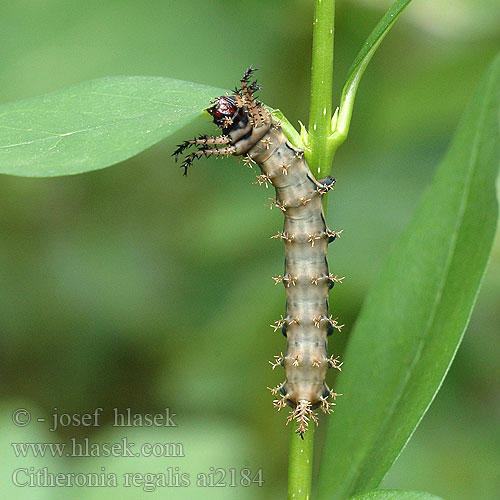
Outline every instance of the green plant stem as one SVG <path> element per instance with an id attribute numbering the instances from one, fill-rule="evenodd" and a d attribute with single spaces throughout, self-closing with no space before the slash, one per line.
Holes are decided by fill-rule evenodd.
<path id="1" fill-rule="evenodd" d="M 334 32 L 335 0 L 315 0 L 313 31 L 312 63 L 311 74 L 311 95 L 308 134 L 308 143 L 309 151 L 306 151 L 306 159 L 313 173 L 319 178 L 325 177 L 329 174 L 333 157 L 328 144 L 328 139 L 331 134 L 333 69 L 334 51 Z"/>
<path id="2" fill-rule="evenodd" d="M 335 0 L 315 0 L 313 30 L 312 64 L 311 73 L 311 93 L 309 125 L 305 155 L 312 172 L 320 178 L 326 177 L 330 172 L 333 153 L 329 147 L 328 140 L 332 132 L 332 96 L 333 74 Z M 296 432 L 295 423 L 291 430 L 289 456 L 289 471 L 288 494 L 289 500 L 311 500 L 314 433 L 314 424 L 310 425 L 302 440 Z"/>
<path id="3" fill-rule="evenodd" d="M 310 500 L 311 498 L 314 434 L 314 428 L 315 426 L 312 422 L 303 439 L 295 432 L 297 428 L 295 422 L 291 426 L 291 430 L 289 454 L 289 472 L 288 495 L 288 500 Z"/>

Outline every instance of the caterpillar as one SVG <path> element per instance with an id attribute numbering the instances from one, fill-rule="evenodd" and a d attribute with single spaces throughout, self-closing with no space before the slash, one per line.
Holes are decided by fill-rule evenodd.
<path id="1" fill-rule="evenodd" d="M 211 156 L 241 156 L 247 166 L 257 165 L 261 168 L 255 184 L 275 187 L 275 197 L 271 199 L 270 208 L 277 207 L 284 215 L 284 229 L 271 237 L 283 241 L 285 249 L 284 274 L 272 277 L 276 285 L 282 282 L 286 291 L 286 313 L 270 326 L 276 331 L 280 330 L 287 339 L 286 353 L 277 355 L 271 363 L 273 369 L 283 365 L 286 375 L 285 381 L 273 388 L 268 388 L 276 398 L 272 403 L 279 410 L 287 406 L 292 407 L 286 422 L 297 421 L 297 432 L 302 438 L 311 420 L 318 425 L 316 409 L 320 408 L 325 413 L 332 413 L 337 394 L 326 385 L 325 378 L 329 368 L 341 370 L 340 357 L 328 356 L 327 338 L 335 330 L 341 331 L 342 326 L 329 313 L 328 293 L 335 283 L 343 280 L 329 271 L 327 259 L 327 245 L 340 236 L 343 231 L 333 231 L 327 227 L 323 210 L 323 195 L 334 187 L 335 181 L 331 176 L 316 181 L 304 157 L 304 152 L 293 146 L 287 139 L 279 122 L 274 121 L 270 112 L 256 98 L 255 93 L 261 86 L 250 78 L 257 68 L 250 67 L 243 75 L 240 88 L 236 88 L 231 95 L 220 96 L 211 102 L 207 110 L 216 125 L 222 129 L 222 135 L 216 137 L 203 135 L 180 144 L 173 154 L 176 158 L 194 145 L 197 149 L 186 156 L 182 164 L 185 175 L 195 159 Z"/>

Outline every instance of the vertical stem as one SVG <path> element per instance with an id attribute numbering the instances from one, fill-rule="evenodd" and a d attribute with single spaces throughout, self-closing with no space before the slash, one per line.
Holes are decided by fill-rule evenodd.
<path id="1" fill-rule="evenodd" d="M 334 30 L 335 0 L 315 0 L 313 28 L 312 65 L 311 74 L 311 95 L 309 125 L 308 130 L 310 151 L 306 153 L 306 159 L 313 173 L 320 178 L 325 177 L 330 171 L 333 155 L 328 145 L 328 138 L 331 134 L 333 69 L 334 49 Z"/>
<path id="2" fill-rule="evenodd" d="M 314 425 L 312 422 L 302 440 L 296 432 L 296 424 L 294 421 L 291 430 L 289 456 L 289 465 L 288 500 L 311 500 L 312 478 L 313 451 L 314 437 Z"/>
<path id="3" fill-rule="evenodd" d="M 313 27 L 312 65 L 311 74 L 311 95 L 308 138 L 306 158 L 312 172 L 320 178 L 325 177 L 329 174 L 333 157 L 333 150 L 328 144 L 329 137 L 332 133 L 331 121 L 332 117 L 332 96 L 333 76 L 335 0 L 315 0 Z M 297 426 L 293 423 L 291 431 L 289 457 L 289 467 L 288 500 L 311 500 L 314 433 L 314 425 L 310 425 L 302 440 L 295 431 Z"/>

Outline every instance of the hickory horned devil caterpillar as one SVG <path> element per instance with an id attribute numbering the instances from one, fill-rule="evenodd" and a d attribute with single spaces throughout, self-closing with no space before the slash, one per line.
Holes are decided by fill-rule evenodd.
<path id="1" fill-rule="evenodd" d="M 325 378 L 328 368 L 342 369 L 338 357 L 327 357 L 327 337 L 336 329 L 340 331 L 342 327 L 329 313 L 328 293 L 335 283 L 344 280 L 329 272 L 327 258 L 327 244 L 333 241 L 343 231 L 332 231 L 326 225 L 323 209 L 323 195 L 334 187 L 336 181 L 331 177 L 316 181 L 304 158 L 304 152 L 294 147 L 287 139 L 281 128 L 281 124 L 274 121 L 269 111 L 253 95 L 260 87 L 256 81 L 250 81 L 254 68 L 250 67 L 244 74 L 239 87 L 232 94 L 216 98 L 207 110 L 218 127 L 222 129 L 222 135 L 217 137 L 203 135 L 180 145 L 173 154 L 176 158 L 191 146 L 197 146 L 197 150 L 186 156 L 182 165 L 185 175 L 195 159 L 213 155 L 242 156 L 246 165 L 257 164 L 262 170 L 255 183 L 274 186 L 276 194 L 269 205 L 278 207 L 284 213 L 284 229 L 271 238 L 283 240 L 285 248 L 285 264 L 284 275 L 272 276 L 275 283 L 283 283 L 286 290 L 286 315 L 270 325 L 275 331 L 280 330 L 287 339 L 287 352 L 276 357 L 271 367 L 284 366 L 287 380 L 274 388 L 269 388 L 274 395 L 280 394 L 281 398 L 274 400 L 274 406 L 279 410 L 287 405 L 293 408 L 286 422 L 297 420 L 297 431 L 302 438 L 311 419 L 318 424 L 317 415 L 313 410 L 319 407 L 326 413 L 332 413 L 336 394 L 326 385 Z"/>

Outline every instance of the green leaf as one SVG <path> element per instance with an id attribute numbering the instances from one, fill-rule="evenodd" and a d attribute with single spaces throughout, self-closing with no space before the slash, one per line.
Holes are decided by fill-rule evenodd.
<path id="1" fill-rule="evenodd" d="M 472 99 L 460 124 L 453 142 L 430 187 L 425 194 L 413 219 L 392 252 L 380 276 L 370 291 L 349 342 L 345 357 L 344 367 L 335 390 L 344 394 L 330 423 L 319 482 L 320 499 L 341 500 L 361 491 L 376 487 L 400 452 L 430 405 L 444 378 L 462 338 L 488 261 L 497 224 L 498 206 L 495 186 L 500 164 L 499 123 L 500 97 L 500 56 L 493 62 Z"/>
<path id="2" fill-rule="evenodd" d="M 350 124 L 356 93 L 362 76 L 365 70 L 377 49 L 395 22 L 411 1 L 412 0 L 396 0 L 371 33 L 356 58 L 348 73 L 348 76 L 344 85 L 339 106 L 339 113 L 332 124 L 335 129 L 331 137 L 332 145 L 335 149 L 344 141 L 347 136 Z"/>
<path id="3" fill-rule="evenodd" d="M 135 155 L 173 133 L 202 114 L 212 98 L 224 94 L 224 90 L 189 82 L 167 78 L 119 76 L 94 80 L 49 94 L 0 106 L 0 173 L 36 177 L 70 175 L 108 167 Z"/>
<path id="4" fill-rule="evenodd" d="M 443 500 L 439 497 L 425 492 L 398 490 L 373 490 L 351 497 L 351 500 Z"/>

